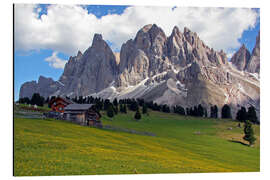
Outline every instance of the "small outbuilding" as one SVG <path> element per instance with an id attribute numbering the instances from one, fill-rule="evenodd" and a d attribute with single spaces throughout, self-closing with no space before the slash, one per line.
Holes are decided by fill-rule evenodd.
<path id="1" fill-rule="evenodd" d="M 49 102 L 49 107 L 51 107 L 52 111 L 54 111 L 62 113 L 64 112 L 64 108 L 68 105 L 70 104 L 74 104 L 74 102 L 69 99 L 61 97 L 57 97 L 53 99 Z"/>
<path id="2" fill-rule="evenodd" d="M 97 111 L 95 105 L 93 104 L 68 104 L 64 109 L 63 119 L 85 126 L 91 126 L 98 127 L 102 127 L 102 124 L 100 118 L 101 118 L 101 114 Z"/>

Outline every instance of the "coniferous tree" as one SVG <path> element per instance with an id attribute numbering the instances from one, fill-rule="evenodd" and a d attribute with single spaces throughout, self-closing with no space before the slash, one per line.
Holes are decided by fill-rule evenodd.
<path id="1" fill-rule="evenodd" d="M 198 107 L 196 106 L 194 106 L 193 112 L 193 116 L 198 116 L 199 112 L 198 114 Z"/>
<path id="2" fill-rule="evenodd" d="M 181 115 L 185 115 L 185 110 L 182 106 L 178 105 L 177 105 L 175 106 L 174 107 L 174 113 L 180 114 Z"/>
<path id="3" fill-rule="evenodd" d="M 165 103 L 162 107 L 162 112 L 170 113 L 170 109 L 168 105 L 166 104 Z"/>
<path id="4" fill-rule="evenodd" d="M 111 104 L 109 99 L 105 99 L 104 104 L 104 110 L 107 110 Z"/>
<path id="5" fill-rule="evenodd" d="M 123 113 L 127 113 L 127 108 L 126 104 L 124 104 L 123 109 Z"/>
<path id="6" fill-rule="evenodd" d="M 30 99 L 27 97 L 23 97 L 25 98 L 20 98 L 18 102 L 18 103 L 23 104 L 30 104 Z"/>
<path id="7" fill-rule="evenodd" d="M 198 116 L 203 117 L 204 113 L 204 109 L 202 105 L 200 103 L 198 106 Z"/>
<path id="8" fill-rule="evenodd" d="M 144 106 L 142 108 L 142 112 L 143 114 L 147 114 L 147 106 L 144 102 L 142 106 Z"/>
<path id="9" fill-rule="evenodd" d="M 115 115 L 119 114 L 118 113 L 118 106 L 116 106 L 112 105 L 114 112 Z"/>
<path id="10" fill-rule="evenodd" d="M 190 109 L 188 108 L 186 108 L 186 115 L 190 115 Z"/>
<path id="11" fill-rule="evenodd" d="M 43 106 L 44 102 L 44 98 L 42 96 L 41 97 L 39 93 L 34 93 L 32 96 L 30 103 L 31 103 L 32 105 Z"/>
<path id="12" fill-rule="evenodd" d="M 122 103 L 119 103 L 119 109 L 122 114 L 123 112 L 123 107 Z"/>
<path id="13" fill-rule="evenodd" d="M 130 110 L 135 111 L 138 109 L 138 103 L 134 100 L 133 99 L 130 105 Z"/>
<path id="14" fill-rule="evenodd" d="M 110 104 L 107 109 L 107 116 L 111 118 L 115 115 L 114 114 L 113 106 Z"/>
<path id="15" fill-rule="evenodd" d="M 254 136 L 254 132 L 252 126 L 252 125 L 249 120 L 246 120 L 245 123 L 244 129 L 245 137 L 244 135 L 243 139 L 249 142 L 249 146 L 253 145 L 256 140 L 256 138 Z"/>
<path id="16" fill-rule="evenodd" d="M 258 119 L 256 114 L 256 110 L 255 110 L 254 106 L 250 106 L 248 109 L 247 115 L 247 119 L 251 121 L 253 123 L 258 123 Z"/>
<path id="17" fill-rule="evenodd" d="M 225 104 L 222 108 L 222 118 L 232 118 L 231 114 L 231 110 L 229 105 Z"/>
<path id="18" fill-rule="evenodd" d="M 48 96 L 45 101 L 45 103 L 48 103 L 50 100 Z"/>
<path id="19" fill-rule="evenodd" d="M 214 107 L 212 105 L 210 108 L 210 117 L 213 118 L 214 118 Z"/>
<path id="20" fill-rule="evenodd" d="M 247 115 L 246 108 L 245 107 L 241 107 L 240 111 L 239 109 L 236 116 L 236 119 L 241 122 L 245 122 L 243 121 L 247 120 Z"/>
<path id="21" fill-rule="evenodd" d="M 207 119 L 208 115 L 207 108 L 204 108 L 204 117 L 206 117 Z"/>
<path id="22" fill-rule="evenodd" d="M 116 98 L 113 100 L 113 105 L 116 106 L 118 106 L 118 102 Z"/>
<path id="23" fill-rule="evenodd" d="M 218 118 L 218 108 L 215 104 L 214 109 L 214 118 Z"/>
<path id="24" fill-rule="evenodd" d="M 79 95 L 78 104 L 82 104 L 83 102 L 83 98 L 84 97 L 80 96 Z"/>
<path id="25" fill-rule="evenodd" d="M 140 108 L 138 108 L 135 114 L 134 118 L 137 120 L 141 119 L 141 115 L 139 109 Z"/>

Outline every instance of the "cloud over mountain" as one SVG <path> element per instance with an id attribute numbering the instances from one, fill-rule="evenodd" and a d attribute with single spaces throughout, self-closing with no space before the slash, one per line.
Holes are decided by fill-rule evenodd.
<path id="1" fill-rule="evenodd" d="M 196 8 L 178 7 L 174 8 L 168 7 L 145 7 L 139 6 L 126 8 L 121 15 L 115 14 L 111 14 L 98 18 L 93 14 L 89 13 L 85 7 L 76 5 L 48 5 L 47 12 L 39 17 L 40 9 L 37 5 L 33 5 L 15 4 L 15 50 L 30 50 L 49 49 L 69 55 L 75 55 L 78 50 L 84 51 L 91 43 L 95 32 L 99 33 L 103 35 L 104 39 L 108 41 L 113 50 L 119 50 L 122 43 L 135 36 L 138 28 L 146 24 L 151 24 L 156 23 L 163 29 L 167 36 L 169 36 L 172 28 L 176 25 L 181 29 L 187 27 L 198 33 L 201 39 L 209 45 L 217 50 L 224 49 L 226 52 L 233 48 L 237 48 L 241 45 L 238 40 L 242 35 L 243 31 L 254 27 L 259 14 L 254 10 L 246 8 Z"/>
<path id="2" fill-rule="evenodd" d="M 67 62 L 67 60 L 64 60 L 60 58 L 57 56 L 58 52 L 53 52 L 51 56 L 46 58 L 45 61 L 49 62 L 49 65 L 54 68 L 57 68 L 64 69 L 65 65 Z"/>

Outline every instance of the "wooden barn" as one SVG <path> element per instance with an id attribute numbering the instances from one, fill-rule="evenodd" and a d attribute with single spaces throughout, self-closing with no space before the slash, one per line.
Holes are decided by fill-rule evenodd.
<path id="1" fill-rule="evenodd" d="M 69 104 L 64 108 L 64 112 L 63 117 L 65 120 L 73 122 L 81 125 L 86 126 L 102 127 L 102 124 L 100 118 L 101 118 L 101 114 L 97 111 L 96 110 L 95 105 L 91 104 Z"/>
<path id="2" fill-rule="evenodd" d="M 49 106 L 51 107 L 52 111 L 54 111 L 62 113 L 64 112 L 64 108 L 68 105 L 71 104 L 75 103 L 74 102 L 68 99 L 61 97 L 57 97 L 53 99 L 49 102 Z"/>

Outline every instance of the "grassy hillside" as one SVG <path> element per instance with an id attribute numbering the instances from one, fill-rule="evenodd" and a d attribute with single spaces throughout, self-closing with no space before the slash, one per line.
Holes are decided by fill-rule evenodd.
<path id="1" fill-rule="evenodd" d="M 242 128 L 237 128 L 237 123 L 227 120 L 223 120 L 203 119 L 156 112 L 151 112 L 149 116 L 143 116 L 142 120 L 136 122 L 133 118 L 134 112 L 130 112 L 126 115 L 122 113 L 110 120 L 105 114 L 102 118 L 103 124 L 109 126 L 116 127 L 116 129 L 125 129 L 134 130 L 134 132 L 149 132 L 156 136 L 149 136 L 123 132 L 120 130 L 110 130 L 85 127 L 63 121 L 55 120 L 32 119 L 20 118 L 15 116 L 14 123 L 15 127 L 14 132 L 15 139 L 14 144 L 14 164 L 15 176 L 42 175 L 60 175 L 115 174 L 154 173 L 174 173 L 197 172 L 227 172 L 250 171 L 259 171 L 260 153 L 258 140 L 253 148 L 242 144 L 247 142 L 242 141 L 243 132 Z M 257 139 L 259 139 L 259 126 L 254 126 Z"/>

